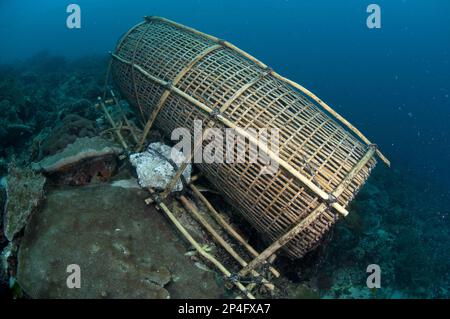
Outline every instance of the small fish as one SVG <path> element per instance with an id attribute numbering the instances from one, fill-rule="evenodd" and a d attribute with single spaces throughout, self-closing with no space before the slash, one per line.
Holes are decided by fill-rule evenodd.
<path id="1" fill-rule="evenodd" d="M 204 271 L 210 272 L 214 272 L 210 269 L 204 264 L 200 262 L 195 262 L 195 266 Z"/>

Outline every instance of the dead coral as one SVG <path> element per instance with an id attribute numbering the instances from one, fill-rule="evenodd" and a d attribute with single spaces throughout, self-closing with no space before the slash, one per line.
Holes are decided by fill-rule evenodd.
<path id="1" fill-rule="evenodd" d="M 40 203 L 44 196 L 44 187 L 46 180 L 41 174 L 36 174 L 31 168 L 20 168 L 13 163 L 9 166 L 6 189 L 6 200 L 4 218 L 4 231 L 6 238 L 11 242 L 14 236 L 24 228 L 30 216 Z"/>

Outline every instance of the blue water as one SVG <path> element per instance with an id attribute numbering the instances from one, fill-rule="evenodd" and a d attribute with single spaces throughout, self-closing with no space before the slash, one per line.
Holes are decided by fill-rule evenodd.
<path id="1" fill-rule="evenodd" d="M 450 2 L 445 0 L 417 1 L 405 0 L 373 1 L 381 6 L 382 29 L 368 29 L 366 25 L 366 7 L 371 1 L 344 0 L 288 1 L 269 0 L 247 1 L 238 0 L 220 1 L 154 0 L 150 1 L 84 0 L 62 1 L 57 0 L 27 1 L 0 0 L 0 63 L 11 63 L 28 58 L 44 50 L 52 54 L 72 58 L 95 54 L 103 54 L 113 50 L 119 37 L 146 15 L 162 16 L 227 40 L 258 58 L 281 74 L 304 85 L 334 108 L 357 127 L 387 155 L 392 163 L 392 171 L 380 173 L 385 179 L 393 178 L 389 187 L 397 192 L 403 189 L 405 193 L 401 200 L 397 197 L 389 199 L 400 207 L 406 207 L 417 221 L 422 221 L 425 231 L 434 231 L 425 226 L 428 219 L 440 218 L 439 238 L 434 238 L 425 249 L 425 254 L 432 254 L 435 242 L 446 242 L 450 239 L 448 218 L 450 195 L 450 40 Z M 81 8 L 81 30 L 66 28 L 66 5 L 77 2 Z M 445 268 L 440 274 L 448 274 L 448 254 L 437 257 Z M 381 181 L 377 188 L 385 191 Z M 403 224 L 402 219 L 391 223 Z M 415 206 L 411 207 L 413 197 Z"/>

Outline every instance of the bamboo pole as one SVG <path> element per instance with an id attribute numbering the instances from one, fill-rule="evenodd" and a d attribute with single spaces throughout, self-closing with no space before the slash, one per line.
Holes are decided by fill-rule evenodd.
<path id="1" fill-rule="evenodd" d="M 273 76 L 278 79 L 294 87 L 306 95 L 311 99 L 317 103 L 345 126 L 368 145 L 372 144 L 369 139 L 364 136 L 359 130 L 327 104 L 306 88 L 297 83 L 282 76 L 275 72 L 272 72 Z M 192 28 L 175 22 L 161 17 L 151 16 L 153 17 L 145 17 L 146 21 L 157 20 L 167 23 L 184 30 L 206 38 L 217 43 L 219 43 L 242 55 L 262 68 L 267 68 L 267 65 L 251 55 L 239 48 L 229 42 L 199 31 Z M 390 168 L 390 162 L 378 149 L 376 153 L 385 164 Z"/>
<path id="2" fill-rule="evenodd" d="M 257 257 L 259 254 L 252 246 L 248 244 L 242 236 L 230 225 L 226 222 L 224 218 L 212 205 L 206 198 L 198 189 L 193 183 L 189 185 L 195 196 L 204 204 L 218 224 L 222 226 L 226 230 L 228 234 L 239 242 L 253 257 Z M 272 265 L 269 269 L 274 276 L 279 278 L 280 274 Z"/>
<path id="3" fill-rule="evenodd" d="M 192 183 L 199 179 L 199 175 L 196 175 L 192 176 L 189 182 L 190 185 Z M 147 205 L 149 205 L 153 203 L 154 203 L 154 202 L 153 198 L 148 198 L 144 200 Z"/>
<path id="4" fill-rule="evenodd" d="M 181 29 L 187 30 L 188 31 L 199 36 L 204 37 L 214 42 L 220 42 L 220 39 L 211 35 L 204 33 L 184 25 L 175 22 L 165 18 L 157 16 L 145 16 L 144 19 L 148 22 L 155 20 L 161 21 L 172 25 Z"/>
<path id="5" fill-rule="evenodd" d="M 107 91 L 107 87 L 110 76 L 111 69 L 113 60 L 110 58 L 108 63 L 107 70 L 105 75 L 104 86 L 103 91 L 104 89 L 103 96 L 103 100 L 107 99 L 106 98 Z"/>
<path id="6" fill-rule="evenodd" d="M 227 278 L 231 279 L 232 275 L 231 273 L 223 264 L 210 254 L 205 251 L 200 245 L 189 233 L 179 222 L 177 219 L 169 209 L 162 201 L 158 205 L 169 219 L 170 219 L 175 226 L 191 245 L 197 250 L 200 255 L 219 269 Z M 251 292 L 247 291 L 244 285 L 238 281 L 232 281 L 236 286 L 244 295 L 250 299 L 256 299 Z M 152 193 L 153 193 L 153 190 L 148 190 Z"/>
<path id="7" fill-rule="evenodd" d="M 146 21 L 142 21 L 138 23 L 131 28 L 122 36 L 117 45 L 117 52 L 119 51 L 123 43 L 124 39 L 128 37 L 129 33 L 130 34 L 136 29 L 140 26 L 146 23 Z"/>
<path id="8" fill-rule="evenodd" d="M 263 263 L 272 255 L 286 244 L 307 227 L 321 214 L 327 209 L 327 204 L 321 203 L 317 208 L 299 223 L 273 243 L 238 273 L 242 276 L 244 276 Z M 338 187 L 333 191 L 333 196 L 336 198 L 341 195 L 347 186 L 351 181 L 367 163 L 373 156 L 375 152 L 375 147 L 369 147 L 367 152 L 359 162 L 348 174 Z"/>
<path id="9" fill-rule="evenodd" d="M 195 207 L 190 200 L 189 200 L 184 196 L 180 196 L 180 201 L 185 207 L 202 226 L 210 233 L 214 240 L 222 246 L 242 267 L 246 267 L 248 263 L 223 239 L 220 235 L 201 215 Z M 266 279 L 262 278 L 262 284 L 270 290 L 274 290 L 275 286 Z M 251 271 L 252 276 L 256 277 L 263 277 L 259 273 L 254 270 Z"/>

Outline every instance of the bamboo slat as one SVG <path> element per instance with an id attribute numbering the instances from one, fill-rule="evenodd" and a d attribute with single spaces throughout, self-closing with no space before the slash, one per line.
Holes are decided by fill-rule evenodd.
<path id="1" fill-rule="evenodd" d="M 245 130 L 237 126 L 222 115 L 217 115 L 217 119 L 229 128 L 234 129 L 239 135 L 248 139 L 252 144 L 257 145 L 259 149 L 269 156 L 271 160 L 277 163 L 301 182 L 324 200 L 328 201 L 330 198 L 328 194 L 315 184 L 296 170 L 288 163 L 279 157 L 265 145 L 260 143 L 257 138 L 256 138 Z M 170 90 L 194 105 L 211 116 L 213 110 L 176 87 L 172 86 Z M 167 86 L 169 83 L 163 80 L 155 78 L 138 66 L 132 64 L 128 60 L 126 63 L 139 70 L 151 80 L 162 85 Z M 348 214 L 347 210 L 337 203 L 333 203 L 331 206 L 340 214 L 344 216 Z M 183 163 L 176 175 L 172 183 L 176 183 L 178 178 L 179 178 L 186 167 L 188 163 Z M 170 183 L 168 189 L 170 190 L 174 184 Z M 115 54 L 112 56 L 118 58 Z M 168 193 L 165 194 L 167 197 Z"/>
<path id="2" fill-rule="evenodd" d="M 101 97 L 98 97 L 98 103 L 104 113 L 107 120 L 110 124 L 113 130 L 119 141 L 124 149 L 124 150 L 128 150 L 128 146 L 125 140 L 116 125 L 105 105 Z"/>

